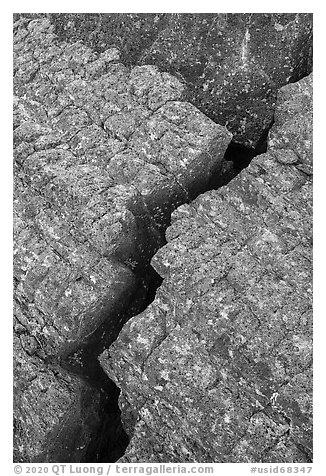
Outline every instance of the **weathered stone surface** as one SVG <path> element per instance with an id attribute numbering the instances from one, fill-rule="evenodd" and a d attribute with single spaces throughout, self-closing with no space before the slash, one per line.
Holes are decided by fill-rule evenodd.
<path id="1" fill-rule="evenodd" d="M 312 174 L 312 165 L 313 149 L 312 145 L 313 125 L 313 113 L 311 103 L 313 84 L 312 74 L 297 83 L 288 85 L 284 87 L 279 91 L 278 96 L 279 101 L 276 108 L 274 118 L 275 122 L 270 132 L 268 143 L 270 150 L 275 149 L 274 155 L 279 162 L 284 163 L 295 164 L 297 168 L 309 174 Z M 295 95 L 296 101 L 292 100 Z"/>
<path id="2" fill-rule="evenodd" d="M 128 321 L 114 344 L 101 357 L 102 367 L 123 391 L 120 398 L 124 425 L 132 438 L 122 462 L 309 462 L 312 457 L 312 225 L 312 172 L 302 171 L 302 164 L 312 166 L 312 75 L 297 83 L 280 89 L 277 106 L 275 127 L 270 131 L 268 152 L 256 157 L 247 168 L 225 187 L 202 194 L 190 204 L 180 206 L 172 215 L 172 223 L 166 234 L 168 242 L 153 258 L 152 264 L 164 280 L 152 304 L 141 314 Z"/>
<path id="3" fill-rule="evenodd" d="M 52 14 L 51 19 L 55 25 L 59 36 L 70 41 L 80 39 L 85 43 L 101 51 L 113 45 L 121 49 L 123 62 L 131 64 L 155 64 L 161 69 L 176 75 L 187 85 L 187 98 L 209 117 L 219 124 L 226 125 L 233 134 L 236 141 L 247 145 L 256 146 L 264 129 L 269 126 L 272 119 L 277 90 L 289 82 L 296 81 L 311 72 L 312 62 L 312 14 L 289 13 L 245 14 L 183 14 Z"/>
<path id="4" fill-rule="evenodd" d="M 140 66 L 130 69 L 119 62 L 119 51 L 114 47 L 98 54 L 81 43 L 67 44 L 59 41 L 49 20 L 20 18 L 14 23 L 14 130 L 15 188 L 14 192 L 15 364 L 15 461 L 82 461 L 87 455 L 87 449 L 99 426 L 102 391 L 61 367 L 62 361 L 81 348 L 96 329 L 105 322 L 112 340 L 119 330 L 121 313 L 130 305 L 139 284 L 138 269 L 147 266 L 153 253 L 162 243 L 161 229 L 173 209 L 204 188 L 212 173 L 218 170 L 231 135 L 225 128 L 215 124 L 189 103 L 179 101 L 184 89 L 179 80 L 167 73 L 162 73 L 154 66 Z"/>

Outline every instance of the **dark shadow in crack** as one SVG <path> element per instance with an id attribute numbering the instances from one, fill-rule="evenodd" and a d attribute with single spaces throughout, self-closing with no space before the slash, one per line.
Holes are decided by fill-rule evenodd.
<path id="1" fill-rule="evenodd" d="M 98 356 L 115 341 L 124 324 L 132 317 L 144 311 L 155 298 L 157 288 L 161 285 L 163 280 L 153 268 L 149 265 L 144 268 L 140 268 L 137 288 L 130 300 L 125 307 L 126 311 L 115 317 L 113 326 L 111 318 L 104 322 L 87 340 L 79 349 L 63 358 L 60 363 L 62 367 L 86 381 L 101 392 L 100 416 L 101 426 L 96 436 L 88 447 L 84 463 L 100 463 L 117 461 L 124 453 L 129 441 L 121 423 L 121 414 L 118 403 L 119 389 L 105 374 L 98 360 Z"/>
<path id="2" fill-rule="evenodd" d="M 129 442 L 128 437 L 123 428 L 121 421 L 121 414 L 118 403 L 119 389 L 105 374 L 98 360 L 98 356 L 114 342 L 123 326 L 130 318 L 143 312 L 155 298 L 156 292 L 161 285 L 163 280 L 149 263 L 152 256 L 148 256 L 133 270 L 138 282 L 135 292 L 123 307 L 124 311 L 117 315 L 111 316 L 92 334 L 86 340 L 80 348 L 62 359 L 61 364 L 68 371 L 79 376 L 101 392 L 100 419 L 102 423 L 101 427 L 89 446 L 83 462 L 94 463 L 115 462 L 123 455 Z M 256 148 L 249 148 L 235 142 L 231 142 L 227 149 L 222 162 L 218 167 L 204 190 L 195 190 L 189 198 L 189 202 L 196 198 L 198 194 L 224 186 L 250 164 L 251 160 L 256 156 L 267 151 L 267 137 L 272 124 L 264 131 Z M 157 250 L 166 244 L 164 233 L 170 222 L 170 217 L 165 216 L 159 238 L 153 238 L 150 254 L 154 255 Z"/>
<path id="3" fill-rule="evenodd" d="M 216 190 L 227 184 L 241 172 L 241 171 L 249 166 L 255 156 L 265 153 L 267 150 L 267 140 L 269 131 L 274 122 L 274 118 L 267 128 L 262 133 L 256 147 L 254 148 L 247 147 L 232 140 L 225 153 L 224 158 L 217 173 L 213 175 L 205 191 Z"/>

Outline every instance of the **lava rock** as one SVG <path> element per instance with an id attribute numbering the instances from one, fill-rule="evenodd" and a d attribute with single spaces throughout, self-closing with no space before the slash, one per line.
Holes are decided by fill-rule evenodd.
<path id="1" fill-rule="evenodd" d="M 136 298 L 144 302 L 144 292 L 140 290 L 141 272 L 164 239 L 161 229 L 169 218 L 171 211 L 204 189 L 211 175 L 218 170 L 232 135 L 223 127 L 215 124 L 189 103 L 180 101 L 184 88 L 178 79 L 151 66 L 128 67 L 119 62 L 120 52 L 115 47 L 98 53 L 79 42 L 72 44 L 61 42 L 54 32 L 54 27 L 47 18 L 19 16 L 14 25 L 14 209 L 15 387 L 15 460 L 29 462 L 77 462 L 87 458 L 89 445 L 96 437 L 103 422 L 101 409 L 104 387 L 85 382 L 84 361 L 80 361 L 80 353 L 94 333 L 104 325 L 107 341 L 114 340 L 123 323 L 121 316 Z M 98 365 L 94 348 L 88 352 Z"/>
<path id="2" fill-rule="evenodd" d="M 143 312 L 126 323 L 117 340 L 100 358 L 104 370 L 123 391 L 120 398 L 124 424 L 132 440 L 120 462 L 282 462 L 287 463 L 312 462 L 312 177 L 301 170 L 300 164 L 312 164 L 312 136 L 311 131 L 312 93 L 311 76 L 279 91 L 276 112 L 276 122 L 270 133 L 268 152 L 253 159 L 252 163 L 225 187 L 202 194 L 191 203 L 180 207 L 173 212 L 171 225 L 166 234 L 168 243 L 158 251 L 152 260 L 152 265 L 164 279 L 152 304 Z M 303 121 L 302 128 L 294 127 Z"/>
<path id="3" fill-rule="evenodd" d="M 152 64 L 177 76 L 187 87 L 186 98 L 218 124 L 226 125 L 233 134 L 236 142 L 255 148 L 259 143 L 263 132 L 271 125 L 277 90 L 285 84 L 297 81 L 311 72 L 312 66 L 312 14 L 292 13 L 265 13 L 190 14 L 186 13 L 164 14 L 51 14 L 50 17 L 60 38 L 70 41 L 80 40 L 100 51 L 112 46 L 120 47 L 123 62 L 127 64 Z"/>

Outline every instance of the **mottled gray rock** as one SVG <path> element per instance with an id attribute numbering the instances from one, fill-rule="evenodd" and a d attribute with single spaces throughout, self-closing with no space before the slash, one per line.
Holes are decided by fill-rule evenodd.
<path id="1" fill-rule="evenodd" d="M 313 149 L 312 145 L 313 125 L 313 114 L 311 102 L 313 83 L 313 77 L 312 74 L 297 83 L 288 85 L 280 90 L 278 94 L 278 101 L 274 117 L 275 122 L 269 135 L 268 146 L 271 153 L 282 163 L 289 163 L 296 164 L 297 168 L 308 174 L 312 174 L 312 165 Z"/>
<path id="2" fill-rule="evenodd" d="M 302 172 L 301 164 L 312 166 L 312 76 L 280 90 L 276 113 L 276 122 L 270 133 L 268 153 L 257 156 L 247 168 L 225 187 L 202 194 L 190 204 L 180 206 L 172 215 L 172 222 L 166 233 L 168 244 L 159 250 L 151 262 L 164 280 L 152 304 L 141 314 L 128 321 L 114 344 L 101 355 L 101 365 L 122 390 L 120 401 L 125 427 L 132 438 L 122 462 L 310 462 L 312 456 L 312 173 Z"/>
<path id="3" fill-rule="evenodd" d="M 161 69 L 177 75 L 187 87 L 186 97 L 209 117 L 219 124 L 226 125 L 233 134 L 236 141 L 247 145 L 256 146 L 264 129 L 268 127 L 272 119 L 277 90 L 289 82 L 294 82 L 311 72 L 312 64 L 312 14 L 292 13 L 278 13 L 174 14 L 74 14 L 52 14 L 51 19 L 54 23 L 59 36 L 69 41 L 80 39 L 86 44 L 91 45 L 99 51 L 113 45 L 121 49 L 123 62 L 131 64 L 155 64 Z"/>
<path id="4" fill-rule="evenodd" d="M 68 355 L 79 350 L 104 321 L 113 338 L 119 330 L 121 313 L 128 307 L 138 287 L 137 269 L 147 265 L 153 253 L 163 241 L 161 230 L 173 209 L 204 188 L 212 173 L 218 170 L 231 135 L 226 129 L 215 124 L 189 103 L 179 101 L 184 89 L 179 80 L 167 73 L 162 73 L 154 66 L 140 66 L 130 69 L 119 62 L 119 51 L 115 48 L 97 53 L 81 43 L 68 44 L 59 41 L 49 20 L 42 18 L 32 19 L 21 17 L 14 23 L 14 127 L 15 191 L 14 202 L 15 353 L 15 461 L 81 461 L 87 457 L 87 449 L 100 424 L 102 392 L 61 366 Z"/>

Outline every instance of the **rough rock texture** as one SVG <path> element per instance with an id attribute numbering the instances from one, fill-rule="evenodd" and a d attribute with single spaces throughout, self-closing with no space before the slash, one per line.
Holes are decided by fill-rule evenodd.
<path id="1" fill-rule="evenodd" d="M 153 66 L 140 66 L 130 69 L 119 62 L 119 51 L 113 48 L 97 54 L 81 43 L 69 44 L 59 41 L 49 20 L 21 18 L 14 23 L 14 164 L 15 182 L 14 191 L 15 365 L 14 374 L 15 461 L 82 461 L 87 457 L 88 445 L 98 432 L 103 416 L 103 389 L 92 386 L 82 378 L 63 368 L 61 364 L 72 353 L 78 361 L 78 353 L 89 337 L 104 322 L 112 340 L 120 329 L 120 316 L 139 292 L 139 271 L 148 265 L 150 258 L 162 243 L 162 227 L 175 207 L 187 201 L 204 189 L 212 173 L 217 172 L 231 135 L 225 128 L 215 124 L 189 103 L 180 102 L 184 87 L 177 79 Z"/>
<path id="2" fill-rule="evenodd" d="M 152 304 L 141 314 L 127 322 L 113 346 L 100 357 L 105 372 L 123 389 L 120 400 L 125 428 L 132 438 L 122 462 L 310 462 L 312 457 L 312 179 L 312 75 L 297 83 L 280 89 L 275 116 L 275 124 L 270 133 L 267 153 L 256 157 L 247 168 L 225 187 L 201 195 L 189 205 L 182 205 L 172 214 L 172 223 L 166 234 L 168 242 L 153 258 L 152 264 L 164 280 Z"/>
<path id="3" fill-rule="evenodd" d="M 291 13 L 287 14 L 270 13 L 266 14 L 184 14 L 52 14 L 51 18 L 60 37 L 67 39 L 79 39 L 100 51 L 114 45 L 121 49 L 123 62 L 131 64 L 155 64 L 162 70 L 175 74 L 187 85 L 186 97 L 209 117 L 219 124 L 226 125 L 233 134 L 236 141 L 251 146 L 257 146 L 263 130 L 269 126 L 272 119 L 277 90 L 289 82 L 294 82 L 311 72 L 312 62 L 312 14 Z"/>

